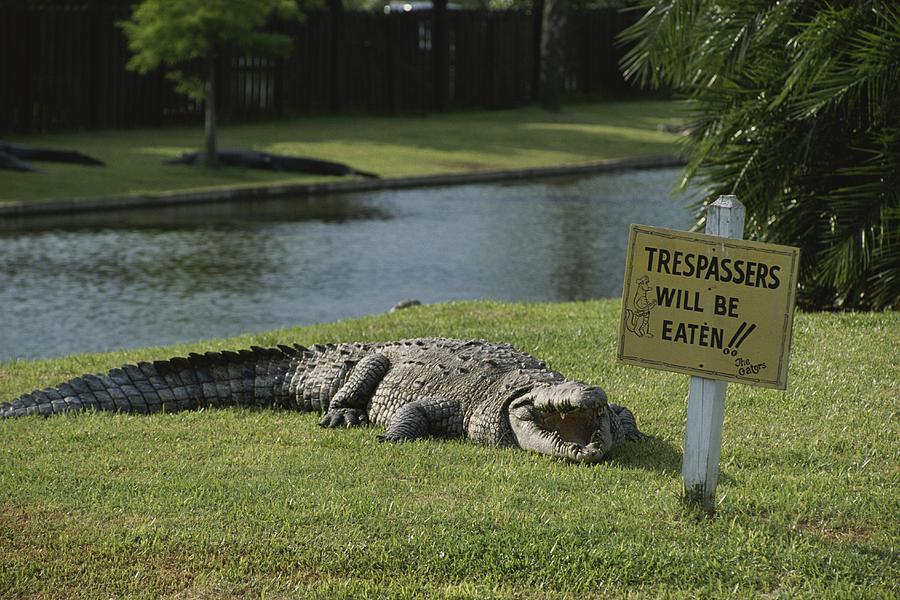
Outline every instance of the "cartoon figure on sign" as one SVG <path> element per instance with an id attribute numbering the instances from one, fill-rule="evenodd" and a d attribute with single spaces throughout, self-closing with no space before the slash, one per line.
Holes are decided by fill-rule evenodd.
<path id="1" fill-rule="evenodd" d="M 632 305 L 634 310 L 625 308 L 626 317 L 625 322 L 626 328 L 639 337 L 653 337 L 649 330 L 650 328 L 650 312 L 653 307 L 656 306 L 656 302 L 649 299 L 648 295 L 651 289 L 648 276 L 643 276 L 636 281 L 638 288 L 635 294 Z"/>

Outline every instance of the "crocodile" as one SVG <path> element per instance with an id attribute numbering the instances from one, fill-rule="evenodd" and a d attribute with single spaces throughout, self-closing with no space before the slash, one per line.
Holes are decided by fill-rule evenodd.
<path id="1" fill-rule="evenodd" d="M 94 166 L 104 166 L 103 162 L 76 151 L 42 148 L 17 144 L 11 144 L 0 140 L 0 168 L 25 172 L 32 172 L 36 170 L 27 160 L 60 162 L 80 164 Z"/>
<path id="2" fill-rule="evenodd" d="M 0 403 L 0 418 L 100 410 L 136 413 L 152 413 L 230 406 L 270 407 L 303 411 L 317 411 L 323 415 L 319 425 L 330 428 L 372 425 L 384 428 L 379 441 L 402 442 L 429 436 L 464 437 L 474 442 L 499 447 L 516 447 L 575 462 L 599 462 L 615 447 L 643 437 L 629 409 L 609 403 L 602 388 L 567 379 L 540 360 L 505 343 L 425 337 L 384 343 L 339 343 L 306 347 L 298 345 L 196 354 L 166 360 L 125 365 L 100 375 L 85 375 L 53 387 L 25 394 L 11 402 Z"/>
<path id="3" fill-rule="evenodd" d="M 257 169 L 279 171 L 287 171 L 336 176 L 357 175 L 367 178 L 380 178 L 377 174 L 358 170 L 341 163 L 312 158 L 280 155 L 253 150 L 239 149 L 232 150 L 220 150 L 216 154 L 219 163 L 228 166 L 238 166 Z M 163 161 L 164 164 L 201 166 L 205 164 L 207 154 L 200 152 L 182 153 L 177 157 Z"/>

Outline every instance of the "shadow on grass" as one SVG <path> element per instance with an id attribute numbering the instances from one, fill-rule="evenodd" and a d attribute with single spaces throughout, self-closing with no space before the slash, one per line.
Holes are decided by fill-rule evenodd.
<path id="1" fill-rule="evenodd" d="M 308 132 L 301 138 L 286 137 L 283 133 L 279 136 L 259 136 L 255 138 L 255 145 L 267 151 L 293 153 L 308 153 L 317 145 L 344 145 L 350 148 L 381 143 L 387 152 L 407 152 L 413 154 L 424 151 L 467 155 L 474 152 L 480 155 L 506 157 L 533 152 L 554 152 L 566 155 L 578 155 L 602 157 L 638 154 L 673 154 L 673 142 L 665 138 L 657 138 L 654 132 L 635 128 L 608 126 L 584 127 L 580 129 L 576 123 L 558 127 L 540 122 L 511 123 L 504 130 L 493 124 L 488 124 L 476 135 L 439 124 L 413 129 L 403 124 L 395 127 L 390 137 L 379 128 L 363 129 L 344 129 L 327 132 Z"/>
<path id="2" fill-rule="evenodd" d="M 669 154 L 675 152 L 677 135 L 659 135 L 655 126 L 679 113 L 669 102 L 622 102 L 601 104 L 602 110 L 583 110 L 575 107 L 558 114 L 547 113 L 535 108 L 485 112 L 454 112 L 441 115 L 394 117 L 362 116 L 355 118 L 335 115 L 264 122 L 230 124 L 222 128 L 223 147 L 244 146 L 274 152 L 308 154 L 316 147 L 338 147 L 345 153 L 355 148 L 379 147 L 385 153 L 416 154 L 420 152 L 487 155 L 504 157 L 523 152 L 551 152 L 588 157 L 624 156 L 638 153 Z M 180 132 L 185 143 L 196 145 L 195 138 Z M 163 145 L 170 149 L 177 144 Z"/>
<path id="3" fill-rule="evenodd" d="M 625 446 L 617 449 L 611 456 L 611 460 L 625 467 L 654 471 L 669 475 L 676 475 L 680 474 L 683 457 L 682 452 L 664 439 L 654 436 L 648 436 L 639 442 L 626 442 Z"/>

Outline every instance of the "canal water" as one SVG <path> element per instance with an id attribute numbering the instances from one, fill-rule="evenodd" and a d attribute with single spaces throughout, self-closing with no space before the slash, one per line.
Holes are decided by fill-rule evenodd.
<path id="1" fill-rule="evenodd" d="M 632 222 L 686 229 L 690 224 L 687 196 L 669 197 L 680 170 L 667 169 L 507 183 L 377 192 L 111 213 L 0 223 L 0 361 L 182 342 L 336 320 L 386 311 L 401 299 L 416 298 L 424 303 L 487 298 L 512 301 L 561 301 L 611 297 L 621 295 L 628 227 Z"/>

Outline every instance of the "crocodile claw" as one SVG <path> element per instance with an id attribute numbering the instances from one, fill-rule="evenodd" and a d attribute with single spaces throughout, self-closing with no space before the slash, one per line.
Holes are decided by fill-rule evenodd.
<path id="1" fill-rule="evenodd" d="M 319 426 L 330 428 L 363 426 L 368 424 L 368 415 L 364 409 L 352 408 L 336 408 L 328 411 L 320 421 Z"/>

